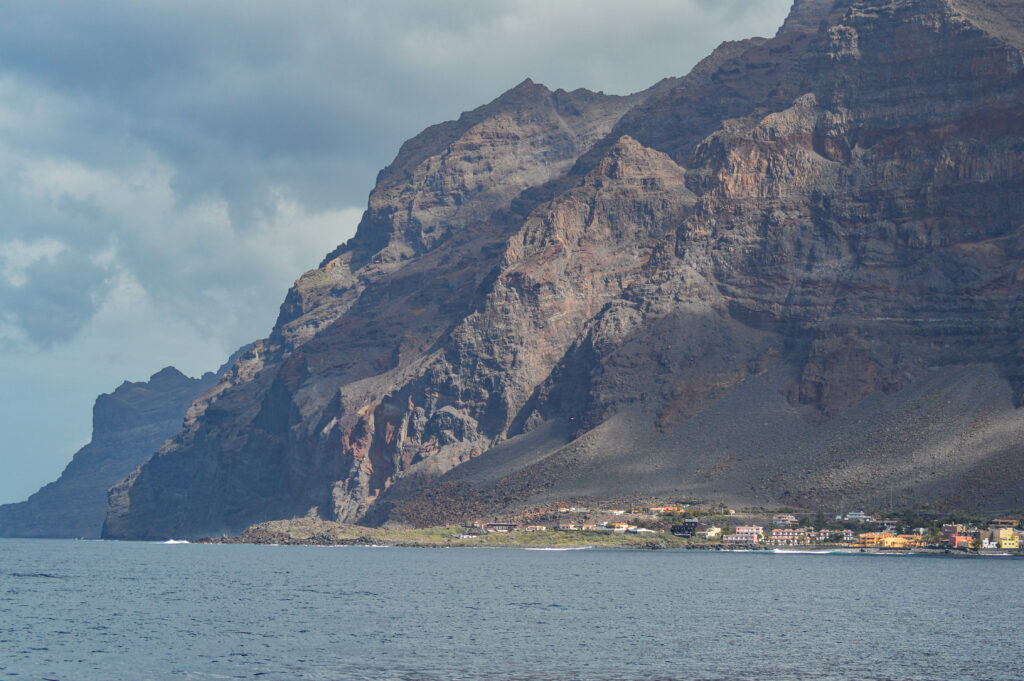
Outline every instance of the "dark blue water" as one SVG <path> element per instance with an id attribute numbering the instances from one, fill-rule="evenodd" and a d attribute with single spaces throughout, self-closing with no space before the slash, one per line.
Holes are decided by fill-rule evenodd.
<path id="1" fill-rule="evenodd" d="M 138 543 L 0 540 L 0 679 L 59 679 L 63 681 L 173 679 L 513 679 L 527 681 L 553 679 L 631 680 L 636 679 L 1022 679 L 1022 596 L 1024 559 L 847 555 L 823 556 L 685 552 L 471 550 L 164 545 Z"/>

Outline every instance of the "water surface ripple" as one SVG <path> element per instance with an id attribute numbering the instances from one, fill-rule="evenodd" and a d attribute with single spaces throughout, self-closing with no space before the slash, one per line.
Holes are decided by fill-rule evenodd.
<path id="1" fill-rule="evenodd" d="M 0 679 L 58 679 L 62 681 L 254 679 L 428 681 L 667 680 L 722 681 L 1023 679 L 1024 663 L 1020 650 L 1024 559 L 848 555 L 827 556 L 616 550 L 561 551 L 223 546 L 41 540 L 0 540 Z"/>

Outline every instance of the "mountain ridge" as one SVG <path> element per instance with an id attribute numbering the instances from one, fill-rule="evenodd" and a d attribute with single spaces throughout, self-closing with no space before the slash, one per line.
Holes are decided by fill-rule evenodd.
<path id="1" fill-rule="evenodd" d="M 910 504 L 1019 505 L 1024 495 L 1017 439 L 1024 382 L 1018 265 L 1024 247 L 1024 118 L 1019 105 L 1024 86 L 1014 10 L 1024 10 L 1019 0 L 993 0 L 967 5 L 951 0 L 799 0 L 777 36 L 725 44 L 688 74 L 626 98 L 545 89 L 528 80 L 491 103 L 413 138 L 379 177 L 356 236 L 296 282 L 268 339 L 259 342 L 190 410 L 185 429 L 111 493 L 104 535 L 120 539 L 236 533 L 255 522 L 316 512 L 344 521 L 421 523 L 567 498 L 700 494 L 749 503 L 871 504 L 884 497 Z M 949 415 L 938 396 L 964 393 L 935 373 L 944 367 L 973 386 L 982 409 Z M 508 473 L 497 480 L 469 474 L 491 459 L 503 461 Z M 963 495 L 955 476 L 999 481 Z M 929 437 L 923 413 L 957 426 Z M 860 409 L 868 420 L 856 437 L 848 419 Z M 759 428 L 735 428 L 749 414 L 765 419 Z M 814 445 L 795 446 L 780 434 L 795 432 Z"/>
<path id="2" fill-rule="evenodd" d="M 90 442 L 77 451 L 58 479 L 44 486 L 24 501 L 0 506 L 0 537 L 24 537 L 99 538 L 106 513 L 107 491 L 150 456 L 162 442 L 181 429 L 183 415 L 195 396 L 216 383 L 216 375 L 210 372 L 199 378 L 189 378 L 169 365 L 142 382 L 124 382 L 110 393 L 101 394 L 94 403 L 92 436 Z"/>

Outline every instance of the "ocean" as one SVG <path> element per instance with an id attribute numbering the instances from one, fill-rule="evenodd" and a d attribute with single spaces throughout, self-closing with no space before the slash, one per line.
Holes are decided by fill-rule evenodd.
<path id="1" fill-rule="evenodd" d="M 0 679 L 54 679 L 63 681 L 255 679 L 274 680 L 710 680 L 873 680 L 1024 679 L 1022 648 L 1024 561 L 1018 558 L 891 555 L 826 555 L 679 551 L 462 549 L 208 545 L 0 539 Z"/>

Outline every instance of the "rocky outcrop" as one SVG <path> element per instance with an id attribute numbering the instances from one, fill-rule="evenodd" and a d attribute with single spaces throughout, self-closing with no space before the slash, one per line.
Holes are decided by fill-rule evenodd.
<path id="1" fill-rule="evenodd" d="M 198 379 L 188 377 L 173 367 L 166 367 L 144 382 L 125 382 L 112 392 L 98 396 L 93 409 L 93 429 L 91 441 L 78 451 L 58 479 L 42 488 L 23 502 L 0 506 L 0 537 L 27 537 L 99 538 L 106 513 L 107 491 L 154 453 L 160 444 L 180 430 L 184 413 L 195 396 L 216 383 L 217 377 L 211 372 Z"/>
<path id="2" fill-rule="evenodd" d="M 488 105 L 411 139 L 380 177 L 356 236 L 293 286 L 274 330 L 191 409 L 185 430 L 111 493 L 106 536 L 136 538 L 234 533 L 257 521 L 316 513 L 341 521 L 423 523 L 568 499 L 626 499 L 648 494 L 698 496 L 762 504 L 927 503 L 999 507 L 1024 501 L 1024 472 L 1014 434 L 1024 432 L 1019 270 L 1024 240 L 1024 138 L 1021 0 L 800 0 L 776 37 L 725 44 L 690 73 L 629 98 L 549 91 L 528 81 Z M 952 396 L 976 402 L 968 409 L 950 410 Z M 969 495 L 957 482 L 975 480 Z"/>

